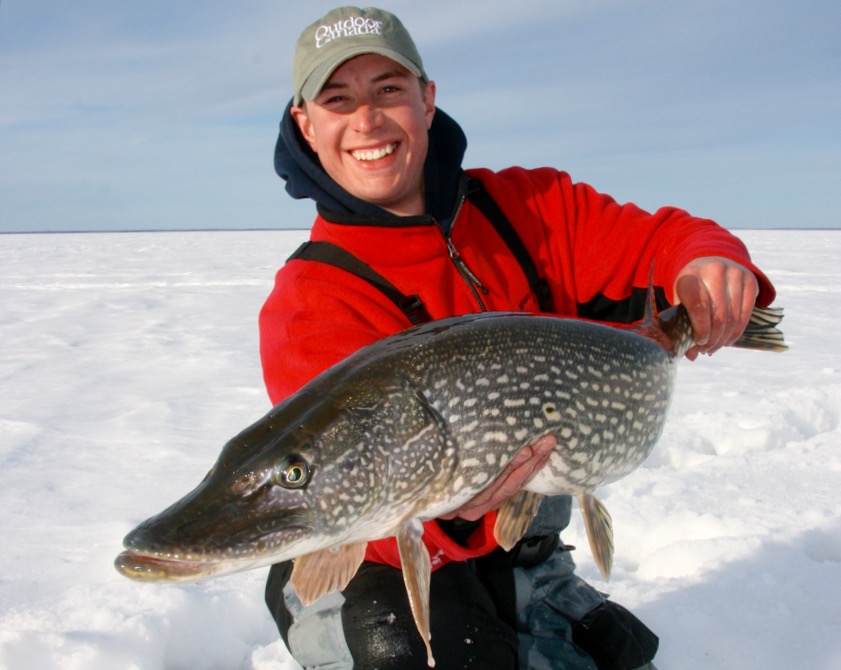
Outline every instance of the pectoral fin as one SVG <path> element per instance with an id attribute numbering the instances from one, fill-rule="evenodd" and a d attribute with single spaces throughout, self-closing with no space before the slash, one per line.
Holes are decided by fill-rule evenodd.
<path id="1" fill-rule="evenodd" d="M 522 538 L 537 512 L 543 498 L 542 494 L 521 490 L 499 508 L 494 528 L 494 536 L 499 545 L 508 552 Z"/>
<path id="2" fill-rule="evenodd" d="M 431 565 L 428 551 L 422 541 L 423 529 L 420 519 L 412 519 L 403 523 L 398 529 L 396 536 L 401 562 L 404 581 L 406 588 L 412 613 L 418 630 L 426 645 L 429 667 L 434 667 L 435 663 L 430 644 L 429 601 Z"/>
<path id="3" fill-rule="evenodd" d="M 606 581 L 609 580 L 613 562 L 614 545 L 613 541 L 612 520 L 608 510 L 601 501 L 591 494 L 586 493 L 578 496 L 578 501 L 583 516 L 586 531 L 592 554 L 600 572 Z"/>
<path id="4" fill-rule="evenodd" d="M 330 592 L 343 590 L 357 571 L 364 558 L 367 543 L 363 542 L 326 549 L 299 557 L 294 562 L 290 582 L 297 595 L 305 606 L 314 602 L 322 596 Z"/>

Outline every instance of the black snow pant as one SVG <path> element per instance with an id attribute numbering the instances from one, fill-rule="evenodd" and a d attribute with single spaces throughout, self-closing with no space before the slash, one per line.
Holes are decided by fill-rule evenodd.
<path id="1" fill-rule="evenodd" d="M 346 667 L 385 670 L 428 670 L 426 650 L 411 613 L 401 571 L 389 566 L 364 562 L 354 578 L 340 596 L 339 611 L 326 607 L 317 625 L 322 629 L 316 634 L 320 648 L 316 653 L 325 652 L 325 668 L 331 667 L 329 658 L 342 654 L 332 647 L 341 645 L 341 640 L 324 639 L 339 631 L 325 619 L 340 616 L 341 634 L 353 660 Z M 500 619 L 493 600 L 469 563 L 450 563 L 434 572 L 430 587 L 431 639 L 437 670 L 495 668 L 504 670 L 516 668 L 517 636 L 512 627 Z M 309 647 L 306 641 L 298 645 L 289 639 L 289 630 L 293 623 L 293 616 L 286 604 L 283 591 L 292 567 L 287 563 L 272 567 L 267 585 L 266 598 L 283 638 L 295 656 L 295 646 Z M 312 659 L 302 658 L 307 667 Z"/>
<path id="2" fill-rule="evenodd" d="M 574 562 L 556 532 L 524 538 L 512 552 L 496 551 L 487 556 L 465 562 L 450 563 L 432 572 L 430 599 L 431 643 L 437 670 L 625 670 L 648 669 L 657 649 L 658 638 L 632 614 L 613 602 L 574 574 Z M 271 567 L 266 589 L 266 601 L 282 637 L 295 659 L 306 670 L 427 670 L 427 651 L 411 615 L 401 570 L 365 561 L 343 592 L 326 595 L 308 607 L 303 607 L 289 584 L 291 561 Z"/>

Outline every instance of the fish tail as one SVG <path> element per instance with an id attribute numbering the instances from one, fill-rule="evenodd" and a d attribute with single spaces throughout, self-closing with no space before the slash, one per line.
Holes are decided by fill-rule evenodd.
<path id="1" fill-rule="evenodd" d="M 782 308 L 762 307 L 755 307 L 751 315 L 750 321 L 743 334 L 732 346 L 757 350 L 781 352 L 787 350 L 788 346 L 785 342 L 783 332 L 777 327 L 784 317 Z"/>

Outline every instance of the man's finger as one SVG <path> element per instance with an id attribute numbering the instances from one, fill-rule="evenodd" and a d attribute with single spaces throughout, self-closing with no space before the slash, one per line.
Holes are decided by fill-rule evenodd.
<path id="1" fill-rule="evenodd" d="M 472 521 L 479 518 L 489 511 L 499 507 L 521 489 L 546 463 L 557 441 L 554 436 L 547 435 L 520 450 L 493 483 L 457 510 L 440 518 L 449 519 L 457 517 Z"/>
<path id="2" fill-rule="evenodd" d="M 712 329 L 710 297 L 702 280 L 694 275 L 688 274 L 680 277 L 676 282 L 675 291 L 678 302 L 684 305 L 691 321 L 696 341 L 696 347 L 703 347 L 708 343 Z"/>

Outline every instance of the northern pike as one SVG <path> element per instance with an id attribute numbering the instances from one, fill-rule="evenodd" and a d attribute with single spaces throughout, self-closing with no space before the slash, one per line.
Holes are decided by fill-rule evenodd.
<path id="1" fill-rule="evenodd" d="M 422 522 L 454 511 L 492 483 L 519 450 L 548 434 L 558 439 L 546 465 L 499 511 L 494 536 L 508 550 L 522 537 L 544 495 L 577 495 L 593 556 L 606 580 L 609 576 L 613 553 L 611 518 L 593 490 L 632 472 L 646 459 L 662 432 L 674 384 L 676 361 L 695 343 L 688 314 L 680 304 L 657 314 L 650 306 L 643 324 L 634 331 L 576 319 L 518 313 L 481 313 L 445 319 L 418 326 L 365 347 L 312 380 L 226 444 L 213 468 L 193 491 L 128 534 L 114 565 L 127 578 L 148 582 L 192 581 L 295 559 L 290 583 L 305 605 L 331 591 L 343 589 L 362 561 L 368 541 L 396 536 L 413 616 L 427 647 L 429 665 L 434 665 L 429 639 L 429 602 L 430 558 L 422 540 Z M 787 348 L 777 327 L 783 310 L 758 307 L 738 346 L 777 351 Z"/>

